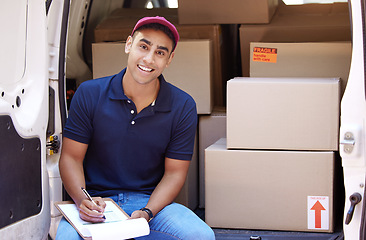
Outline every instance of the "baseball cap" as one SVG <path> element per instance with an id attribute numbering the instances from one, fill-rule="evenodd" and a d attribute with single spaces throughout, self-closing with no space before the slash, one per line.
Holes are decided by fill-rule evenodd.
<path id="1" fill-rule="evenodd" d="M 167 27 L 171 32 L 173 34 L 174 40 L 174 45 L 173 52 L 179 40 L 179 35 L 177 30 L 175 26 L 163 17 L 157 16 L 154 17 L 145 17 L 139 20 L 136 24 L 132 31 L 131 36 L 132 36 L 137 29 L 147 24 L 156 23 L 160 24 Z"/>

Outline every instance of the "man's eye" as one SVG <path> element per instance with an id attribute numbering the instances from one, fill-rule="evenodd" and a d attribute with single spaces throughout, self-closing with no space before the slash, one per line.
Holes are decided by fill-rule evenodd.
<path id="1" fill-rule="evenodd" d="M 141 45 L 139 46 L 143 49 L 147 49 L 147 46 L 145 45 Z"/>
<path id="2" fill-rule="evenodd" d="M 157 54 L 163 56 L 165 55 L 165 52 L 163 51 L 157 51 Z"/>

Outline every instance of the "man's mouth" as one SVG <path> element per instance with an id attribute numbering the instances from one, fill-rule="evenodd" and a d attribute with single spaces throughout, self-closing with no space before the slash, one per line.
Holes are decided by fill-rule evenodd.
<path id="1" fill-rule="evenodd" d="M 152 72 L 153 70 L 154 69 L 145 66 L 139 65 L 138 64 L 138 68 L 146 72 Z"/>

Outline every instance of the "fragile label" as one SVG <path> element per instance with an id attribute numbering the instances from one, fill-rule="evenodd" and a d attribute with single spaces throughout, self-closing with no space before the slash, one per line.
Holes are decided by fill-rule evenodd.
<path id="1" fill-rule="evenodd" d="M 275 48 L 258 47 L 254 47 L 253 52 L 253 61 L 258 62 L 263 62 L 276 63 L 277 61 L 277 49 Z"/>
<path id="2" fill-rule="evenodd" d="M 308 229 L 319 230 L 329 230 L 329 197 L 327 196 L 308 196 L 307 206 L 308 212 Z"/>

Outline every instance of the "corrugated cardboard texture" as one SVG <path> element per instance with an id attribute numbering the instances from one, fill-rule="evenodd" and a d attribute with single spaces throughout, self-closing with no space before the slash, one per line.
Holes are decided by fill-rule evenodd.
<path id="1" fill-rule="evenodd" d="M 211 227 L 274 230 L 292 231 L 333 232 L 333 206 L 334 188 L 333 184 L 334 176 L 334 152 L 288 151 L 261 151 L 239 150 L 227 150 L 225 139 L 220 139 L 218 142 L 206 149 L 206 191 L 205 220 Z M 324 196 L 329 197 L 329 219 L 323 217 L 323 221 L 328 220 L 329 225 L 328 229 L 308 229 L 308 196 Z"/>

